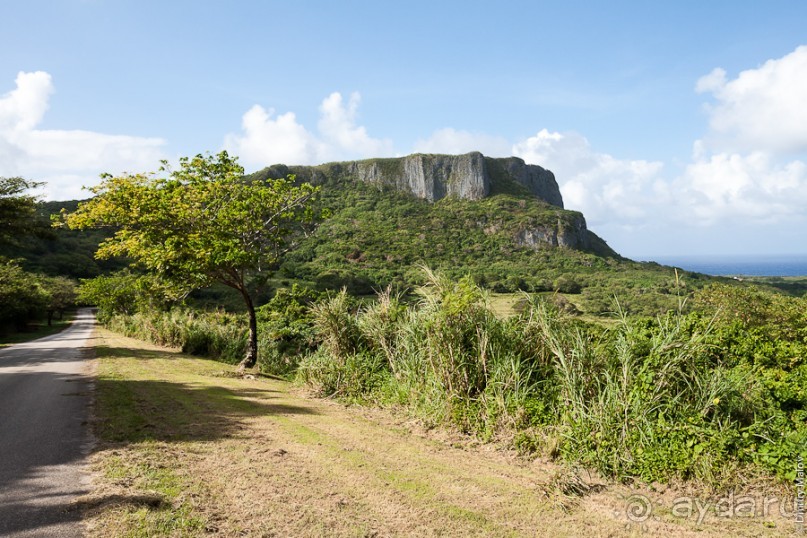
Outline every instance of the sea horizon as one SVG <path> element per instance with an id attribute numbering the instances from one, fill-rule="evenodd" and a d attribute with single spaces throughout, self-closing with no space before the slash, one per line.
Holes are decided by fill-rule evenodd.
<path id="1" fill-rule="evenodd" d="M 716 276 L 757 276 L 782 277 L 807 276 L 807 254 L 777 254 L 775 255 L 676 255 L 654 256 L 641 256 L 634 258 L 640 261 L 655 262 L 664 265 L 677 267 L 689 271 Z"/>

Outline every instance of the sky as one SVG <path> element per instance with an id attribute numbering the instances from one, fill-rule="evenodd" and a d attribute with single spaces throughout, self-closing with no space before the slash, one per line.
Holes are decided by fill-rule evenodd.
<path id="1" fill-rule="evenodd" d="M 45 183 L 43 198 L 55 200 L 86 198 L 100 175 L 156 171 L 161 161 L 226 149 L 250 172 L 278 162 L 293 165 L 423 153 L 463 153 L 476 150 L 493 157 L 517 156 L 554 172 L 567 208 L 584 212 L 589 227 L 623 255 L 637 259 L 683 255 L 807 255 L 807 2 L 797 1 L 522 1 L 297 1 L 6 0 L 0 26 L 0 177 L 20 176 Z"/>

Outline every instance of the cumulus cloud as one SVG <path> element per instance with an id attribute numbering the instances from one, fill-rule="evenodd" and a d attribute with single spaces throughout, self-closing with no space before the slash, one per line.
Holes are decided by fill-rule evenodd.
<path id="1" fill-rule="evenodd" d="M 295 114 L 290 112 L 274 117 L 274 109 L 267 110 L 256 104 L 242 116 L 243 136 L 229 134 L 225 140 L 225 147 L 234 151 L 246 163 L 259 163 L 259 166 L 280 162 L 309 164 L 315 160 L 318 152 L 318 140 L 297 122 Z"/>
<path id="2" fill-rule="evenodd" d="M 351 94 L 349 101 L 345 106 L 341 93 L 335 92 L 323 100 L 319 108 L 321 117 L 318 123 L 318 128 L 325 142 L 322 148 L 323 153 L 334 151 L 334 158 L 338 158 L 342 155 L 354 154 L 364 157 L 384 156 L 392 153 L 392 143 L 388 140 L 374 139 L 368 135 L 365 127 L 356 125 L 357 110 L 361 99 L 359 93 L 355 92 Z"/>
<path id="3" fill-rule="evenodd" d="M 767 152 L 753 152 L 748 154 L 732 153 L 718 153 L 698 158 L 686 168 L 685 173 L 674 184 L 685 203 L 686 215 L 694 216 L 701 224 L 710 224 L 723 220 L 739 219 L 771 223 L 802 216 L 807 202 L 807 165 L 800 161 L 780 162 Z"/>
<path id="4" fill-rule="evenodd" d="M 50 199 L 84 198 L 87 194 L 81 190 L 81 186 L 96 184 L 99 180 L 98 176 L 103 172 L 120 173 L 127 170 L 134 171 L 153 170 L 164 156 L 162 149 L 166 142 L 161 139 L 105 134 L 79 130 L 46 130 L 37 128 L 44 118 L 54 86 L 50 74 L 40 71 L 30 73 L 20 72 L 15 79 L 16 88 L 0 97 L 0 176 L 21 176 L 46 183 L 45 194 Z"/>
<path id="5" fill-rule="evenodd" d="M 807 165 L 798 156 L 807 152 L 807 109 L 804 105 L 804 97 L 807 93 L 807 46 L 802 46 L 781 58 L 769 60 L 760 67 L 743 71 L 732 80 L 723 68 L 716 68 L 698 80 L 695 89 L 698 93 L 711 93 L 716 101 L 706 107 L 709 119 L 709 131 L 693 145 L 693 162 L 687 166 L 683 175 L 674 182 L 676 190 L 685 198 L 690 215 L 705 225 L 728 219 L 743 219 L 769 223 L 804 217 L 804 208 L 807 201 Z"/>
<path id="6" fill-rule="evenodd" d="M 559 184 L 567 208 L 582 211 L 591 224 L 614 222 L 626 225 L 633 225 L 654 212 L 658 206 L 668 201 L 669 190 L 660 176 L 664 164 L 654 161 L 619 159 L 605 153 L 595 151 L 586 138 L 576 133 L 558 133 L 543 129 L 534 136 L 515 144 L 512 149 L 513 154 L 522 158 L 528 163 L 539 165 L 553 171 Z"/>
<path id="7" fill-rule="evenodd" d="M 353 93 L 346 104 L 340 93 L 334 92 L 322 101 L 319 108 L 320 115 L 316 135 L 297 122 L 294 112 L 287 112 L 275 117 L 275 111 L 255 105 L 242 116 L 242 132 L 238 134 L 227 134 L 223 147 L 239 155 L 245 166 L 262 167 L 275 163 L 298 164 L 318 164 L 326 161 L 385 156 L 392 154 L 392 144 L 389 140 L 377 139 L 369 136 L 365 127 L 357 125 L 357 113 L 361 98 L 358 93 Z"/>
<path id="8" fill-rule="evenodd" d="M 567 207 L 582 210 L 592 224 L 628 227 L 644 222 L 662 226 L 713 226 L 729 222 L 772 224 L 804 220 L 807 203 L 807 164 L 802 156 L 807 150 L 807 107 L 803 106 L 807 88 L 807 47 L 803 46 L 780 58 L 767 61 L 760 67 L 743 71 L 733 79 L 723 68 L 716 68 L 696 82 L 695 91 L 712 95 L 714 102 L 706 106 L 708 128 L 701 138 L 694 142 L 691 162 L 673 176 L 660 162 L 619 158 L 596 150 L 580 134 L 551 132 L 545 129 L 513 146 L 513 153 L 531 163 L 546 167 L 555 173 Z"/>
<path id="9" fill-rule="evenodd" d="M 505 138 L 450 128 L 444 128 L 436 131 L 427 139 L 420 139 L 414 144 L 413 151 L 421 153 L 461 154 L 473 151 L 479 151 L 487 156 L 498 157 L 510 156 L 511 145 Z"/>
<path id="10" fill-rule="evenodd" d="M 804 104 L 807 93 L 807 46 L 801 46 L 779 59 L 772 59 L 755 69 L 743 71 L 734 79 L 728 80 L 726 71 L 719 67 L 697 81 L 696 92 L 713 94 L 715 103 L 707 107 L 711 132 L 705 142 L 718 150 L 765 151 L 778 153 L 807 151 L 807 108 Z"/>

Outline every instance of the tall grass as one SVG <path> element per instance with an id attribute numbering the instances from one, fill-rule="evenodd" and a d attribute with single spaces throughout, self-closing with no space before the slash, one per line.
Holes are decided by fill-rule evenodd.
<path id="1" fill-rule="evenodd" d="M 728 375 L 726 370 L 710 361 L 707 347 L 708 325 L 705 332 L 693 332 L 681 314 L 670 314 L 658 318 L 654 324 L 632 324 L 623 315 L 618 326 L 604 339 L 599 340 L 579 329 L 570 329 L 545 309 L 538 307 L 533 318 L 540 328 L 554 356 L 559 390 L 559 422 L 563 438 L 562 451 L 568 459 L 582 462 L 610 476 L 638 476 L 648 480 L 678 477 L 712 480 L 715 466 L 729 464 L 731 459 L 730 444 L 738 429 L 733 422 L 733 409 L 728 404 L 740 390 L 740 381 Z"/>
<path id="2" fill-rule="evenodd" d="M 748 379 L 728 370 L 709 347 L 712 324 L 675 312 L 650 320 L 630 320 L 623 314 L 609 330 L 570 319 L 549 303 L 529 297 L 520 316 L 502 320 L 493 315 L 484 292 L 468 279 L 452 281 L 426 270 L 426 283 L 416 291 L 418 302 L 406 304 L 388 290 L 381 292 L 377 303 L 360 308 L 341 293 L 314 307 L 321 348 L 302 362 L 298 378 L 327 394 L 403 405 L 427 422 L 449 424 L 486 439 L 502 438 L 532 449 L 537 448 L 620 479 L 668 480 L 674 478 L 696 478 L 712 485 L 721 481 L 721 469 L 736 465 L 742 455 L 742 415 L 748 415 L 743 390 L 748 388 Z"/>
<path id="3" fill-rule="evenodd" d="M 168 347 L 180 348 L 183 352 L 214 359 L 229 363 L 237 363 L 242 359 L 246 350 L 247 338 L 246 320 L 241 316 L 220 312 L 198 312 L 190 310 L 175 309 L 167 312 L 142 312 L 129 315 L 113 315 L 107 324 L 113 331 Z"/>

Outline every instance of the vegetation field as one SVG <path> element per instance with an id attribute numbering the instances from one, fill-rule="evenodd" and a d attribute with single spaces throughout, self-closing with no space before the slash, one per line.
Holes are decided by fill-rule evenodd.
<path id="1" fill-rule="evenodd" d="M 576 473 L 540 458 L 525 458 L 497 446 L 481 444 L 449 429 L 424 427 L 422 423 L 394 410 L 376 410 L 307 397 L 299 387 L 275 379 L 235 377 L 233 367 L 126 338 L 102 329 L 94 337 L 97 366 L 95 431 L 99 439 L 91 457 L 95 487 L 91 495 L 80 500 L 90 536 L 575 536 L 781 536 L 794 530 L 792 519 L 781 515 L 773 499 L 782 498 L 784 491 L 751 489 L 736 492 L 769 504 L 766 513 L 720 515 L 720 500 L 677 486 L 632 487 L 614 484 L 588 473 Z"/>

